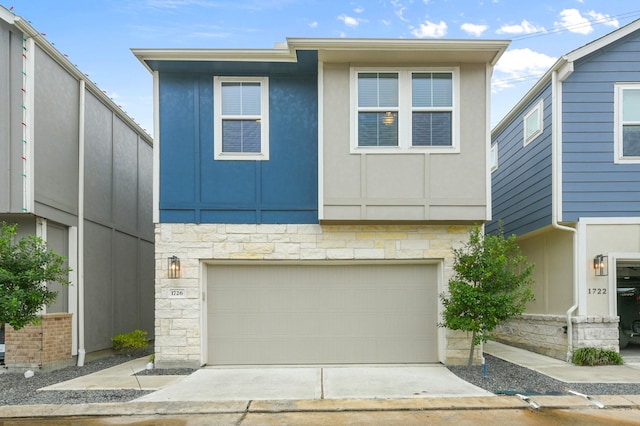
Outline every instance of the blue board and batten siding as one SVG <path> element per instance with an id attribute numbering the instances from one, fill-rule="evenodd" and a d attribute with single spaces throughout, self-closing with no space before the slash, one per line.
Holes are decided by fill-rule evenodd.
<path id="1" fill-rule="evenodd" d="M 576 62 L 572 73 L 563 85 L 563 221 L 578 221 L 580 217 L 637 217 L 640 213 L 640 164 L 614 164 L 614 84 L 618 82 L 640 82 L 640 34 L 633 33 Z"/>
<path id="2" fill-rule="evenodd" d="M 551 224 L 552 182 L 551 173 L 552 169 L 551 118 L 552 109 L 551 84 L 549 83 L 542 88 L 538 94 L 520 110 L 513 120 L 496 133 L 492 134 L 492 144 L 498 143 L 498 169 L 492 173 L 492 204 L 493 220 L 486 225 L 487 232 L 493 233 L 497 231 L 499 222 L 502 221 L 505 234 L 523 234 L 547 225 Z M 524 146 L 523 116 L 543 99 L 543 133 Z"/>
<path id="3" fill-rule="evenodd" d="M 179 223 L 318 223 L 318 115 L 317 52 L 299 52 L 298 63 L 255 64 L 243 62 L 192 64 L 189 74 L 180 69 L 160 71 L 160 221 Z M 269 161 L 254 161 L 214 160 L 213 109 L 213 75 L 269 76 Z"/>

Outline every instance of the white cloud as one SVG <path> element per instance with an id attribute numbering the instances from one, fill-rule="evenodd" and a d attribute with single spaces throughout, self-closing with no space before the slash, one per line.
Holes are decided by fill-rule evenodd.
<path id="1" fill-rule="evenodd" d="M 409 20 L 404 17 L 404 12 L 407 8 L 398 0 L 391 0 L 391 4 L 392 4 L 394 8 L 394 12 L 399 19 L 404 22 L 409 22 Z"/>
<path id="2" fill-rule="evenodd" d="M 508 25 L 504 25 L 495 32 L 501 34 L 527 34 L 546 31 L 544 27 L 537 27 L 529 22 L 525 18 L 520 24 Z"/>
<path id="3" fill-rule="evenodd" d="M 560 12 L 561 20 L 557 25 L 571 32 L 585 35 L 593 32 L 593 28 L 590 22 L 587 18 L 583 17 L 577 9 L 565 9 Z"/>
<path id="4" fill-rule="evenodd" d="M 318 23 L 317 21 L 313 21 L 309 23 L 309 27 L 313 28 L 317 28 L 318 27 Z"/>
<path id="5" fill-rule="evenodd" d="M 424 24 L 420 24 L 419 28 L 414 28 L 411 32 L 413 35 L 419 38 L 430 37 L 434 37 L 436 38 L 445 36 L 447 32 L 447 25 L 443 20 L 438 23 L 434 23 L 427 20 Z"/>
<path id="6" fill-rule="evenodd" d="M 391 25 L 391 21 L 390 20 L 382 19 L 380 21 L 383 25 L 387 26 Z"/>
<path id="7" fill-rule="evenodd" d="M 502 56 L 495 67 L 496 74 L 493 84 L 493 91 L 499 91 L 511 87 L 519 81 L 532 80 L 536 80 L 556 62 L 556 58 L 537 52 L 533 51 L 528 48 L 518 49 L 507 50 Z"/>
<path id="8" fill-rule="evenodd" d="M 356 7 L 354 10 L 355 13 L 360 13 L 364 12 L 364 8 L 360 7 Z"/>
<path id="9" fill-rule="evenodd" d="M 357 27 L 361 21 L 357 18 L 351 17 L 347 15 L 344 14 L 339 16 L 338 15 L 337 19 L 343 21 L 345 25 L 352 27 Z"/>
<path id="10" fill-rule="evenodd" d="M 604 14 L 598 13 L 592 10 L 592 11 L 587 12 L 587 15 L 591 17 L 595 22 L 610 26 L 617 28 L 619 27 L 619 21 L 616 19 Z"/>
<path id="11" fill-rule="evenodd" d="M 488 29 L 488 25 L 479 24 L 465 23 L 461 25 L 461 29 L 464 31 L 477 37 L 479 37 Z"/>

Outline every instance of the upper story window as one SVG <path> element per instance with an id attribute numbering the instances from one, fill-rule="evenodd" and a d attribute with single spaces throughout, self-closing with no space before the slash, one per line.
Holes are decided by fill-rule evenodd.
<path id="1" fill-rule="evenodd" d="M 214 158 L 218 160 L 269 160 L 269 124 L 268 77 L 225 77 L 215 76 L 214 81 Z"/>
<path id="2" fill-rule="evenodd" d="M 366 152 L 379 153 L 424 151 L 435 152 L 459 152 L 458 133 L 458 68 L 436 69 L 405 69 L 383 70 L 364 68 L 352 68 L 352 153 Z"/>
<path id="3" fill-rule="evenodd" d="M 615 162 L 620 163 L 640 163 L 640 84 L 630 84 L 616 84 L 616 88 L 614 98 L 615 109 L 614 120 L 614 136 L 615 142 L 614 146 L 615 158 Z"/>
<path id="4" fill-rule="evenodd" d="M 491 172 L 492 172 L 498 169 L 498 143 L 496 142 L 491 146 L 489 159 Z"/>
<path id="5" fill-rule="evenodd" d="M 543 133 L 543 102 L 541 99 L 537 104 L 526 113 L 524 117 L 524 144 L 525 146 L 538 136 Z"/>

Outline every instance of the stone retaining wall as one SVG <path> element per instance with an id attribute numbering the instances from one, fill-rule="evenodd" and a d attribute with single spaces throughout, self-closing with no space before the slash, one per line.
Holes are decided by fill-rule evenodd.
<path id="1" fill-rule="evenodd" d="M 495 336 L 498 341 L 558 359 L 566 360 L 568 347 L 566 316 L 558 315 L 524 314 L 519 317 L 503 324 L 496 329 Z M 573 350 L 584 347 L 591 347 L 619 351 L 618 334 L 618 317 L 594 317 L 580 316 L 572 318 Z"/>

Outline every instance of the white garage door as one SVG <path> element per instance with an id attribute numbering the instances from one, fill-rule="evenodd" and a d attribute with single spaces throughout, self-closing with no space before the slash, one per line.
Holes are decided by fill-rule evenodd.
<path id="1" fill-rule="evenodd" d="M 208 286 L 208 365 L 251 364 L 319 364 L 342 363 L 414 363 L 437 362 L 437 287 L 436 266 L 425 264 L 370 264 L 352 265 L 266 264 L 244 265 L 210 265 L 207 272 Z"/>

